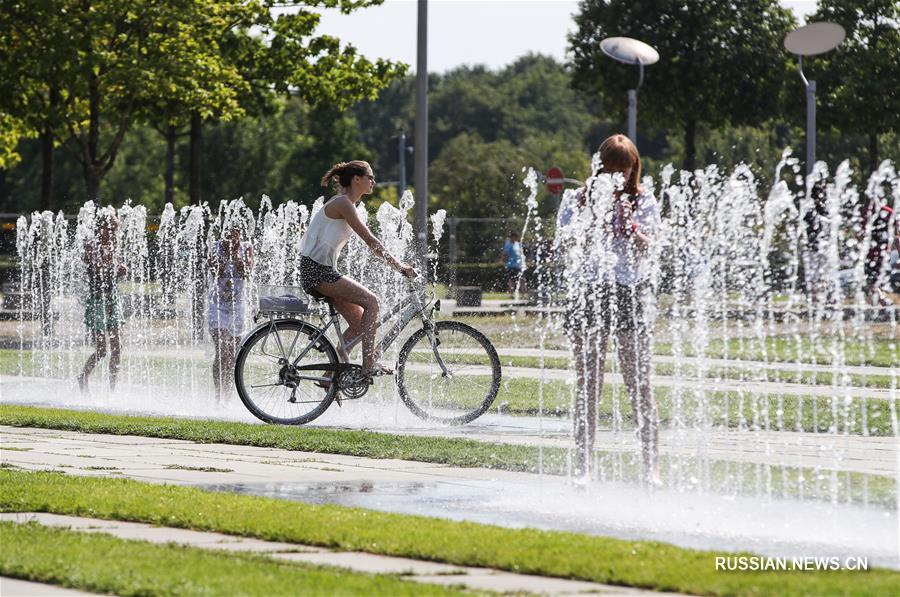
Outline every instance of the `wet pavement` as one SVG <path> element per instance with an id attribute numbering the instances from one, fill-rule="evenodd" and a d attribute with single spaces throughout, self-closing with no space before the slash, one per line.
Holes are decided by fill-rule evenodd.
<path id="1" fill-rule="evenodd" d="M 575 483 L 564 477 L 473 468 L 465 469 L 427 463 L 296 452 L 270 448 L 195 443 L 187 441 L 86 434 L 48 430 L 1 427 L 3 461 L 27 469 L 56 469 L 71 474 L 135 478 L 144 481 L 181 484 L 316 503 L 327 503 L 517 527 L 532 527 L 627 538 L 655 539 L 686 547 L 720 551 L 749 551 L 775 556 L 868 556 L 870 565 L 900 567 L 897 509 L 883 507 L 787 499 L 732 496 L 667 489 L 651 491 L 623 482 Z M 27 448 L 27 451 L 9 451 L 7 447 Z"/>
<path id="2" fill-rule="evenodd" d="M 855 472 L 900 479 L 900 438 L 848 435 L 834 430 L 831 434 L 718 428 L 712 429 L 663 429 L 660 433 L 660 454 L 722 461 L 815 469 L 820 472 Z M 464 426 L 447 428 L 426 423 L 411 414 L 399 399 L 378 396 L 393 396 L 393 380 L 378 381 L 381 385 L 360 401 L 345 401 L 343 408 L 333 404 L 311 427 L 365 429 L 379 432 L 439 437 L 457 437 L 484 442 L 539 446 L 569 449 L 574 446 L 570 419 L 553 416 L 513 416 L 490 412 Z M 198 393 L 188 399 L 181 390 L 174 388 L 150 388 L 122 385 L 113 396 L 99 388 L 87 397 L 80 394 L 74 382 L 12 376 L 5 376 L 0 382 L 0 397 L 4 403 L 95 410 L 122 414 L 172 416 L 259 423 L 235 396 L 221 403 L 209 395 Z M 631 429 L 616 430 L 600 427 L 595 446 L 600 451 L 630 455 L 637 452 L 637 443 Z"/>

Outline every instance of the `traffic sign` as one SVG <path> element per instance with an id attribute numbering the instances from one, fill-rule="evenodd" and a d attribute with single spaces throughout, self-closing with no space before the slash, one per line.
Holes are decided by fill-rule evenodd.
<path id="1" fill-rule="evenodd" d="M 546 175 L 546 185 L 548 192 L 554 195 L 558 195 L 563 191 L 565 179 L 563 171 L 558 167 L 550 167 Z"/>

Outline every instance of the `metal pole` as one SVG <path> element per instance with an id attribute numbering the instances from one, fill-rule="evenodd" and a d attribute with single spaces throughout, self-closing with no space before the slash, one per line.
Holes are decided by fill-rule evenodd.
<path id="1" fill-rule="evenodd" d="M 425 255 L 427 251 L 428 181 L 427 171 L 428 165 L 428 102 L 427 98 L 428 86 L 427 51 L 427 0 L 418 0 L 416 97 L 415 138 L 415 170 L 414 183 L 416 196 L 414 226 L 421 265 L 425 264 Z"/>
<path id="2" fill-rule="evenodd" d="M 399 172 L 399 195 L 402 196 L 406 189 L 406 165 L 405 161 L 406 149 L 406 138 L 405 131 L 401 130 L 399 135 L 398 142 Z"/>
<path id="3" fill-rule="evenodd" d="M 628 91 L 628 136 L 636 146 L 637 145 L 636 132 L 637 108 L 637 89 L 633 89 Z"/>
<path id="4" fill-rule="evenodd" d="M 806 163 L 806 174 L 808 175 L 812 172 L 816 159 L 816 81 L 809 81 L 806 88 L 807 108 L 807 140 Z"/>
<path id="5" fill-rule="evenodd" d="M 457 218 L 448 218 L 449 228 L 449 253 L 450 269 L 449 290 L 448 297 L 455 297 L 457 282 L 457 226 L 458 222 Z"/>

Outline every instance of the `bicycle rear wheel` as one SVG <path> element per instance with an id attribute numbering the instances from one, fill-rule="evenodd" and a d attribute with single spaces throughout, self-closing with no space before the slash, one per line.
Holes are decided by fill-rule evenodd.
<path id="1" fill-rule="evenodd" d="M 499 390 L 501 375 L 500 361 L 494 347 L 484 335 L 468 325 L 453 321 L 441 321 L 434 324 L 432 336 L 425 327 L 414 333 L 402 347 L 398 360 L 396 380 L 401 398 L 412 412 L 423 419 L 450 425 L 461 425 L 476 419 L 491 406 Z"/>
<path id="2" fill-rule="evenodd" d="M 320 332 L 319 328 L 300 320 L 284 319 L 261 326 L 243 341 L 235 361 L 235 380 L 239 396 L 246 407 L 254 416 L 268 423 L 298 425 L 310 422 L 325 412 L 335 398 L 337 383 L 322 382 L 326 367 L 335 367 L 340 360 L 332 344 L 323 334 L 296 365 L 321 365 L 321 368 L 295 371 L 293 360 L 305 350 Z"/>

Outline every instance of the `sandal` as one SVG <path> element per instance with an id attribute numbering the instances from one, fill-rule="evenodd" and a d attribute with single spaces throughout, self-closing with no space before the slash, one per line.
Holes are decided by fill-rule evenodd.
<path id="1" fill-rule="evenodd" d="M 379 376 L 390 375 L 394 375 L 394 370 L 387 366 L 377 362 L 368 370 L 363 370 L 363 374 L 368 377 L 373 378 Z"/>

